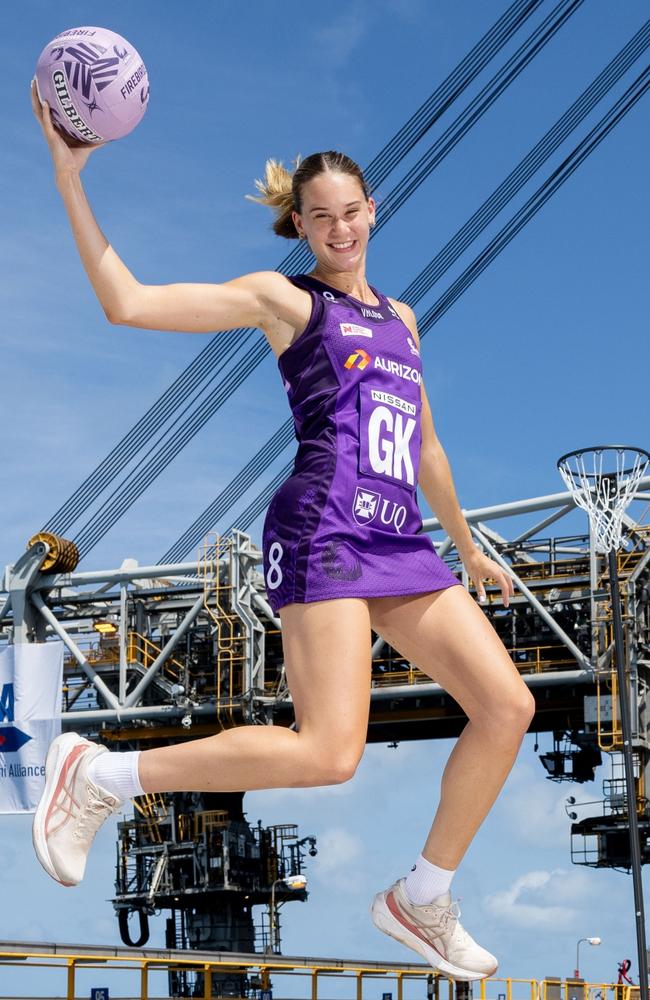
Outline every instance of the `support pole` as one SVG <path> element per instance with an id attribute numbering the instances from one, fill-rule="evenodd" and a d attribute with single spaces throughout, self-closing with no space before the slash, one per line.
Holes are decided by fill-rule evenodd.
<path id="1" fill-rule="evenodd" d="M 204 967 L 204 1000 L 213 996 L 213 968 L 211 964 L 206 963 Z"/>
<path id="2" fill-rule="evenodd" d="M 636 787 L 634 774 L 629 693 L 625 671 L 625 655 L 617 565 L 617 550 L 611 549 L 608 554 L 616 659 L 616 665 L 623 739 L 623 749 L 632 872 L 634 892 L 640 1000 L 648 1000 L 648 972 L 646 946 L 644 908 L 641 869 L 641 856 L 638 824 Z"/>
<path id="3" fill-rule="evenodd" d="M 75 959 L 70 957 L 67 961 L 67 1000 L 74 1000 L 75 996 Z"/>

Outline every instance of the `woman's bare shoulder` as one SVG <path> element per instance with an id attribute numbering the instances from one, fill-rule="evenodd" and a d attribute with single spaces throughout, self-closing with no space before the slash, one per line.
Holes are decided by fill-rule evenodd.
<path id="1" fill-rule="evenodd" d="M 276 271 L 259 271 L 248 274 L 242 277 L 255 292 L 261 307 L 260 327 L 266 335 L 270 345 L 276 357 L 293 342 L 304 329 L 309 321 L 311 310 L 311 298 L 308 292 L 294 285 L 288 277 Z"/>
<path id="2" fill-rule="evenodd" d="M 405 303 L 387 296 L 388 300 L 396 311 L 401 319 L 414 335 L 417 344 L 419 345 L 419 336 L 417 328 L 417 323 L 414 311 L 409 305 Z"/>

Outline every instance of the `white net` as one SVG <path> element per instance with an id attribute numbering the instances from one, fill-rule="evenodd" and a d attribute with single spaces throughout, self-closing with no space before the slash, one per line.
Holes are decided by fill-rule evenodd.
<path id="1" fill-rule="evenodd" d="M 650 456 L 645 450 L 615 446 L 604 446 L 575 452 L 562 457 L 558 463 L 558 468 L 577 505 L 584 509 L 589 517 L 597 551 L 604 554 L 619 547 L 621 541 L 622 519 L 624 512 L 636 494 L 639 484 L 650 462 Z"/>

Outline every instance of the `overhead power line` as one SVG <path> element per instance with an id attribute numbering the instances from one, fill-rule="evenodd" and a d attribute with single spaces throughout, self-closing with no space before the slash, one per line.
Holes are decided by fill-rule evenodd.
<path id="1" fill-rule="evenodd" d="M 201 402 L 169 440 L 159 446 L 148 462 L 139 465 L 112 493 L 104 502 L 101 508 L 74 538 L 82 557 L 87 553 L 169 463 L 263 359 L 270 351 L 269 345 L 263 340 L 251 348 L 236 369 L 228 373 L 210 396 Z M 492 102 L 492 89 L 502 92 L 501 77 L 506 74 L 510 83 L 530 60 L 532 51 L 535 55 L 553 35 L 570 14 L 574 12 L 584 0 L 562 0 L 492 80 L 492 88 L 484 88 L 483 112 Z M 478 119 L 476 114 L 466 125 L 467 130 Z M 421 184 L 426 176 L 423 172 L 418 180 Z M 439 163 L 439 159 L 430 165 L 430 170 Z"/>
<path id="2" fill-rule="evenodd" d="M 487 226 L 539 168 L 633 64 L 650 45 L 650 21 L 647 21 L 558 120 L 445 246 L 398 297 L 413 307 L 461 255 L 467 247 Z M 232 492 L 228 485 L 157 562 L 161 564 L 181 560 L 223 516 L 230 504 L 224 503 L 226 496 L 231 497 Z M 238 487 L 249 487 L 276 457 L 277 451 L 265 463 L 268 447 L 266 442 L 237 476 Z M 289 434 L 294 426 L 290 416 L 281 426 L 280 430 Z"/>
<path id="3" fill-rule="evenodd" d="M 644 70 L 619 100 L 535 193 L 519 210 L 499 233 L 464 271 L 461 275 L 424 315 L 421 322 L 423 336 L 433 326 L 469 286 L 508 244 L 557 190 L 648 90 L 650 86 L 650 65 Z"/>
<path id="4" fill-rule="evenodd" d="M 81 516 L 147 442 L 151 440 L 192 392 L 203 392 L 213 377 L 215 369 L 221 370 L 240 351 L 247 349 L 248 343 L 257 331 L 239 329 L 220 333 L 213 337 L 205 347 L 47 522 L 42 529 L 63 533 Z M 458 65 L 374 158 L 364 172 L 371 189 L 381 184 L 396 165 L 432 126 L 540 5 L 543 0 L 516 0 L 471 50 Z M 304 267 L 311 257 L 308 247 L 297 244 L 276 269 L 282 273 L 294 273 Z"/>
<path id="5" fill-rule="evenodd" d="M 186 530 L 158 562 L 163 563 L 173 562 L 183 558 L 240 498 L 287 446 L 294 438 L 294 427 L 291 417 L 283 423 L 249 461 L 220 493 L 216 499 Z"/>
<path id="6" fill-rule="evenodd" d="M 409 285 L 398 298 L 413 307 L 461 255 L 470 244 L 487 226 L 539 168 L 586 116 L 647 48 L 650 43 L 650 19 L 639 30 L 556 122 L 443 248 Z M 181 560 L 224 515 L 233 503 L 233 480 L 218 495 L 157 562 L 164 564 Z M 280 432 L 287 436 L 287 444 L 293 437 L 293 421 L 290 416 L 236 476 L 238 494 L 243 494 L 277 456 L 277 451 L 270 446 Z"/>
<path id="7" fill-rule="evenodd" d="M 500 231 L 424 315 L 417 324 L 421 340 L 485 269 L 533 217 L 650 88 L 650 65 L 642 72 L 586 136 L 536 190 Z M 293 462 L 289 462 L 260 492 L 222 533 L 222 537 L 227 537 L 236 529 L 245 532 L 267 506 L 276 489 L 290 473 Z"/>
<path id="8" fill-rule="evenodd" d="M 418 325 L 420 338 L 424 337 L 458 298 L 534 216 L 546 202 L 597 147 L 600 143 L 650 88 L 650 66 L 647 66 L 623 95 L 526 202 L 499 233 L 465 270 L 462 274 L 425 314 Z M 234 529 L 245 531 L 268 505 L 275 490 L 290 472 L 292 463 L 288 463 L 260 493 L 222 534 L 222 538 L 230 535 Z"/>

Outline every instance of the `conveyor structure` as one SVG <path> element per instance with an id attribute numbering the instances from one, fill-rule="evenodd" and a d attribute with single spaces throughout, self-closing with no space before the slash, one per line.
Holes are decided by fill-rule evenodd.
<path id="1" fill-rule="evenodd" d="M 14 642 L 42 642 L 57 636 L 65 643 L 62 725 L 120 749 L 148 748 L 209 735 L 237 725 L 296 725 L 282 657 L 281 625 L 266 600 L 260 550 L 248 535 L 236 530 L 230 536 L 207 535 L 195 561 L 143 567 L 130 557 L 118 569 L 77 571 L 73 543 L 41 531 L 16 561 L 6 567 L 0 615 L 1 638 Z M 568 492 L 463 513 L 477 542 L 513 575 L 516 595 L 505 609 L 499 589 L 487 587 L 485 611 L 537 701 L 531 731 L 551 734 L 552 744 L 539 757 L 551 781 L 591 782 L 606 755 L 613 771 L 604 781 L 602 798 L 579 806 L 590 813 L 579 820 L 573 796 L 567 799 L 574 863 L 630 868 L 611 614 L 606 559 L 596 553 L 589 534 L 548 535 L 546 529 L 574 508 Z M 315 835 L 300 836 L 294 824 L 267 827 L 247 822 L 242 793 L 180 792 L 135 798 L 133 815 L 119 824 L 115 904 L 124 943 L 140 947 L 148 940 L 148 916 L 167 910 L 166 947 L 272 953 L 280 950 L 279 908 L 287 901 L 306 900 L 309 892 L 286 882 L 304 873 L 305 853 L 317 851 Z M 467 719 L 453 698 L 373 632 L 371 705 L 367 741 L 395 744 L 402 740 L 448 738 L 458 736 Z M 637 810 L 644 839 L 650 832 L 650 808 L 645 792 L 649 757 L 646 709 L 650 642 L 650 527 L 625 517 L 626 546 L 618 557 L 637 760 Z M 503 537 L 490 522 L 551 510 L 513 538 Z M 470 583 L 448 537 L 437 549 L 467 587 Z M 246 982 L 220 983 L 219 990 L 246 991 Z M 172 984 L 181 996 L 186 985 L 180 978 Z M 438 520 L 430 519 L 424 530 L 439 530 Z M 261 919 L 255 924 L 253 907 L 261 907 Z"/>

